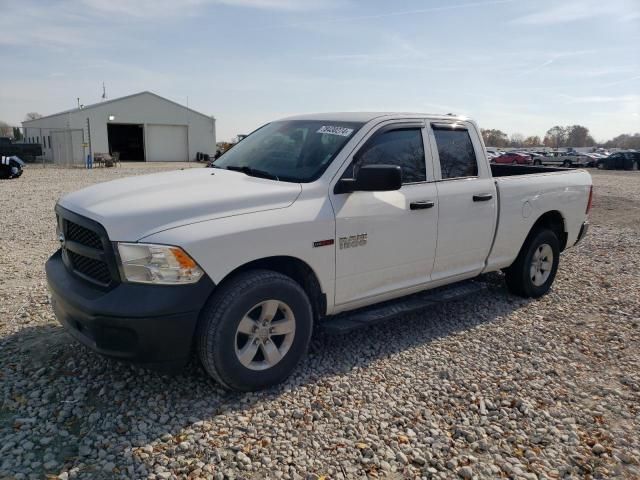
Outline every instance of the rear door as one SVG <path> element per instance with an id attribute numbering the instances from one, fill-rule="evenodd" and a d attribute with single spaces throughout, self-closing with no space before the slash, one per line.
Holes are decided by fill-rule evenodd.
<path id="1" fill-rule="evenodd" d="M 435 264 L 432 273 L 432 281 L 450 277 L 461 276 L 470 277 L 480 273 L 488 256 L 496 227 L 497 211 L 496 188 L 487 163 L 483 155 L 482 144 L 473 126 L 464 122 L 432 122 L 428 130 L 434 159 L 434 166 L 438 196 L 438 241 Z"/>
<path id="2" fill-rule="evenodd" d="M 335 194 L 332 187 L 330 195 L 336 218 L 336 305 L 355 304 L 365 304 L 401 295 L 428 282 L 435 259 L 437 235 L 437 193 L 433 175 L 432 164 L 425 154 L 424 121 L 386 124 L 374 131 L 356 150 L 343 172 L 336 178 L 353 178 L 362 165 L 373 164 L 385 164 L 400 165 L 403 175 L 403 186 L 399 191 L 376 192 L 358 192 Z"/>

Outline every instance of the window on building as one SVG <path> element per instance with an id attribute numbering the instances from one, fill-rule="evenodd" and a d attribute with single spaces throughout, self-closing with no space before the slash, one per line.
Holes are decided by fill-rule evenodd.
<path id="1" fill-rule="evenodd" d="M 401 166 L 402 172 L 403 184 L 422 182 L 426 181 L 426 170 L 424 149 L 421 128 L 408 128 L 388 131 L 375 136 L 356 154 L 354 162 L 344 175 L 345 178 L 353 178 L 359 168 L 365 165 L 386 164 Z"/>
<path id="2" fill-rule="evenodd" d="M 48 140 L 48 147 L 49 149 L 53 148 L 51 146 L 51 136 L 49 136 L 51 135 L 47 136 Z"/>
<path id="3" fill-rule="evenodd" d="M 439 155 L 442 179 L 473 177 L 478 176 L 478 167 L 475 153 L 471 139 L 466 129 L 456 129 L 445 127 L 441 128 L 434 126 L 433 130 Z"/>

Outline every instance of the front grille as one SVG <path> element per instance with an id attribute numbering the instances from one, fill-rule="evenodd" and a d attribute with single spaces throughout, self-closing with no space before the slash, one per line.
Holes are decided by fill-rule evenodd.
<path id="1" fill-rule="evenodd" d="M 108 267 L 105 262 L 80 255 L 72 251 L 68 250 L 67 253 L 72 266 L 75 271 L 84 275 L 102 284 L 107 285 L 111 280 L 111 275 Z"/>
<path id="2" fill-rule="evenodd" d="M 78 224 L 67 220 L 66 223 L 66 239 L 70 241 L 74 241 L 83 245 L 99 250 L 103 250 L 103 245 L 100 237 L 97 233 Z"/>
<path id="3" fill-rule="evenodd" d="M 62 248 L 64 261 L 68 269 L 77 274 L 86 280 L 104 287 L 110 287 L 115 277 L 112 272 L 116 271 L 114 255 L 104 229 L 100 224 L 59 207 L 57 211 L 59 218 L 59 227 L 64 234 L 62 238 L 63 242 Z"/>

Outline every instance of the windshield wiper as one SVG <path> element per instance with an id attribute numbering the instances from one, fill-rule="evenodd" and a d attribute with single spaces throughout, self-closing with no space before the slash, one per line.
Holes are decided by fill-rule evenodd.
<path id="1" fill-rule="evenodd" d="M 247 175 L 257 177 L 265 178 L 279 181 L 279 177 L 271 173 L 262 170 L 256 169 L 246 166 L 227 166 L 226 169 L 229 170 L 241 172 Z"/>

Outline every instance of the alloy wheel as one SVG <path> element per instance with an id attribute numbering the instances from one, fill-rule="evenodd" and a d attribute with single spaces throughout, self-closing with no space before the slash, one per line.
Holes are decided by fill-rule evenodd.
<path id="1" fill-rule="evenodd" d="M 290 349 L 295 335 L 295 317 L 290 307 L 282 301 L 271 299 L 257 304 L 246 313 L 238 325 L 235 338 L 235 351 L 237 358 L 244 367 L 253 370 L 265 370 L 272 367 L 281 361 Z"/>

